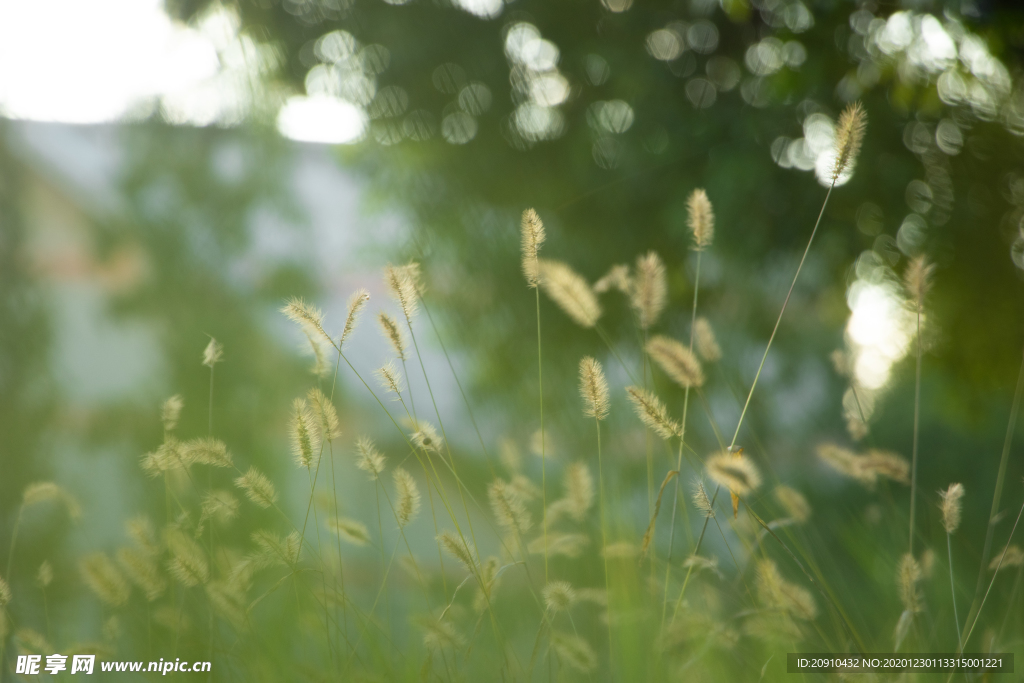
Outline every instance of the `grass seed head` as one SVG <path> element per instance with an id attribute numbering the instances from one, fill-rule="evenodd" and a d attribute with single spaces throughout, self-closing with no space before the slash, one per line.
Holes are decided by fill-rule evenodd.
<path id="1" fill-rule="evenodd" d="M 293 411 L 291 423 L 291 443 L 292 453 L 297 465 L 303 468 L 311 468 L 319 457 L 321 446 L 320 433 L 316 426 L 316 417 L 311 410 L 308 402 L 303 398 L 296 398 L 293 402 Z"/>
<path id="2" fill-rule="evenodd" d="M 396 355 L 401 362 L 407 360 L 406 346 L 402 332 L 394 318 L 385 312 L 381 311 L 378 315 L 378 321 L 385 336 L 390 343 Z"/>
<path id="3" fill-rule="evenodd" d="M 761 480 L 759 472 L 749 457 L 740 453 L 732 453 L 720 452 L 708 459 L 705 468 L 709 476 L 718 484 L 727 488 L 737 496 L 744 496 L 760 486 Z"/>
<path id="4" fill-rule="evenodd" d="M 370 296 L 368 292 L 364 289 L 358 289 L 349 298 L 347 309 L 347 314 L 345 322 L 338 346 L 342 348 L 354 330 L 358 322 L 359 313 L 369 300 Z"/>
<path id="5" fill-rule="evenodd" d="M 444 530 L 437 536 L 437 540 L 448 554 L 449 554 L 461 563 L 466 569 L 472 573 L 475 565 L 472 554 L 464 539 L 460 536 L 448 530 Z"/>
<path id="6" fill-rule="evenodd" d="M 552 612 L 563 612 L 568 611 L 577 600 L 577 594 L 571 584 L 565 581 L 555 581 L 547 584 L 543 589 L 542 594 L 546 608 Z"/>
<path id="7" fill-rule="evenodd" d="M 702 386 L 705 378 L 700 362 L 694 354 L 685 346 L 678 341 L 662 335 L 657 335 L 649 340 L 646 346 L 646 350 L 651 357 L 673 381 L 683 388 L 696 388 Z"/>
<path id="8" fill-rule="evenodd" d="M 714 215 L 711 203 L 704 189 L 695 189 L 688 199 L 688 224 L 694 236 L 695 247 L 698 251 L 702 251 L 711 245 L 714 237 Z"/>
<path id="9" fill-rule="evenodd" d="M 599 361 L 589 355 L 580 360 L 579 374 L 580 378 L 580 391 L 584 404 L 584 415 L 601 421 L 608 415 L 609 407 L 609 387 L 603 369 Z"/>
<path id="10" fill-rule="evenodd" d="M 540 284 L 551 299 L 577 324 L 585 328 L 593 328 L 602 314 L 602 310 L 595 294 L 585 279 L 566 264 L 559 261 L 539 260 Z"/>
<path id="11" fill-rule="evenodd" d="M 645 255 L 638 257 L 636 265 L 636 275 L 631 294 L 631 302 L 638 315 L 640 327 L 645 330 L 655 324 L 665 307 L 667 300 L 667 287 L 665 266 L 656 252 L 650 251 Z"/>
<path id="12" fill-rule="evenodd" d="M 420 509 L 421 499 L 417 484 L 408 471 L 401 467 L 394 467 L 393 476 L 397 491 L 397 502 L 395 511 L 396 519 L 400 528 L 403 528 L 416 518 Z"/>
<path id="13" fill-rule="evenodd" d="M 364 436 L 358 439 L 356 443 L 357 458 L 356 463 L 357 467 L 370 475 L 371 480 L 377 480 L 385 467 L 385 460 L 383 455 L 377 450 L 373 441 Z"/>
<path id="14" fill-rule="evenodd" d="M 961 511 L 962 505 L 961 500 L 965 492 L 963 485 L 959 483 L 953 483 L 944 491 L 940 491 L 941 503 L 940 507 L 942 513 L 943 525 L 947 533 L 953 534 L 959 526 L 961 519 Z"/>
<path id="15" fill-rule="evenodd" d="M 380 368 L 376 372 L 381 385 L 384 390 L 395 395 L 394 400 L 401 400 L 401 375 L 395 364 L 391 361 L 388 361 Z"/>
<path id="16" fill-rule="evenodd" d="M 80 572 L 87 586 L 104 602 L 113 607 L 118 607 L 127 603 L 130 593 L 130 587 L 126 579 L 106 554 L 99 552 L 84 556 L 79 563 Z"/>
<path id="17" fill-rule="evenodd" d="M 713 330 L 708 320 L 703 317 L 698 317 L 694 323 L 694 340 L 699 355 L 706 362 L 711 363 L 716 362 L 722 358 L 722 350 L 718 343 Z"/>
<path id="18" fill-rule="evenodd" d="M 542 222 L 536 211 L 531 208 L 523 212 L 521 223 L 521 244 L 522 270 L 529 287 L 536 288 L 540 283 L 541 275 L 538 255 L 541 246 L 545 240 L 545 230 Z"/>
<path id="19" fill-rule="evenodd" d="M 385 281 L 391 296 L 399 305 L 407 321 L 411 321 L 418 309 L 420 290 L 420 276 L 419 265 L 413 261 L 402 266 L 396 266 L 389 264 L 385 267 Z"/>
<path id="20" fill-rule="evenodd" d="M 318 430 L 321 440 L 332 441 L 338 438 L 341 434 L 340 425 L 337 413 L 332 401 L 319 388 L 313 387 L 307 394 L 307 401 L 314 419 L 314 423 Z"/>
<path id="21" fill-rule="evenodd" d="M 654 393 L 636 386 L 630 386 L 626 388 L 628 397 L 633 404 L 636 412 L 643 423 L 664 439 L 669 439 L 680 434 L 681 430 L 680 425 L 669 417 L 666 407 Z"/>
<path id="22" fill-rule="evenodd" d="M 268 508 L 275 504 L 277 499 L 277 493 L 273 484 L 266 476 L 251 466 L 246 473 L 235 480 L 236 485 L 243 490 L 252 502 L 262 508 Z"/>
<path id="23" fill-rule="evenodd" d="M 218 342 L 215 338 L 211 337 L 204 350 L 202 362 L 203 365 L 212 369 L 214 365 L 222 361 L 223 357 L 223 345 Z"/>
<path id="24" fill-rule="evenodd" d="M 280 309 L 283 314 L 298 325 L 308 335 L 313 338 L 317 338 L 333 346 L 333 341 L 324 329 L 324 314 L 319 308 L 306 302 L 302 298 L 293 297 Z"/>
<path id="25" fill-rule="evenodd" d="M 162 406 L 161 416 L 163 427 L 166 432 L 172 432 L 177 426 L 184 403 L 183 399 L 180 395 L 176 394 L 166 399 Z"/>
<path id="26" fill-rule="evenodd" d="M 924 302 L 932 286 L 932 276 L 936 265 L 929 262 L 924 255 L 919 255 L 909 262 L 904 273 L 904 284 L 910 301 L 917 312 L 924 311 Z"/>
<path id="27" fill-rule="evenodd" d="M 840 116 L 836 131 L 835 144 L 835 161 L 832 172 L 832 180 L 836 181 L 843 173 L 854 166 L 862 144 L 867 121 L 867 115 L 860 103 L 856 102 L 848 106 Z"/>

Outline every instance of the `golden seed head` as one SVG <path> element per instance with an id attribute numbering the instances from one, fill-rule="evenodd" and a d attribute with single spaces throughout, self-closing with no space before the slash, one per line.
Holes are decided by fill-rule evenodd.
<path id="1" fill-rule="evenodd" d="M 609 407 L 609 388 L 600 362 L 589 355 L 580 360 L 580 391 L 584 404 L 584 415 L 601 421 L 608 415 Z"/>
<path id="2" fill-rule="evenodd" d="M 594 486 L 593 479 L 586 465 L 580 461 L 572 464 L 567 468 L 564 476 L 563 485 L 565 493 L 566 510 L 572 518 L 579 522 L 584 520 L 593 503 L 594 497 Z"/>
<path id="3" fill-rule="evenodd" d="M 531 208 L 523 212 L 521 223 L 521 234 L 522 270 L 529 287 L 536 288 L 540 283 L 540 269 L 538 256 L 540 248 L 546 237 L 543 223 L 535 210 Z"/>
<path id="4" fill-rule="evenodd" d="M 320 455 L 321 443 L 319 431 L 316 427 L 316 419 L 305 398 L 296 398 L 293 402 L 293 412 L 291 424 L 291 436 L 292 454 L 298 467 L 309 468 L 313 466 Z"/>
<path id="5" fill-rule="evenodd" d="M 340 425 L 337 412 L 331 400 L 319 388 L 313 387 L 307 394 L 307 401 L 314 419 L 314 423 L 318 430 L 322 440 L 332 441 L 341 435 Z"/>
<path id="6" fill-rule="evenodd" d="M 397 501 L 395 513 L 399 528 L 403 528 L 416 518 L 420 508 L 421 500 L 417 484 L 408 471 L 401 467 L 397 467 L 392 471 L 397 491 Z"/>
<path id="7" fill-rule="evenodd" d="M 168 571 L 178 582 L 187 587 L 192 587 L 204 584 L 209 580 L 209 566 L 204 553 L 197 543 L 181 532 L 171 532 L 167 538 L 167 543 L 172 556 L 167 565 Z"/>
<path id="8" fill-rule="evenodd" d="M 951 534 L 958 528 L 961 520 L 961 513 L 962 505 L 961 500 L 965 492 L 963 485 L 959 483 L 953 483 L 944 491 L 940 491 L 941 503 L 940 507 L 942 512 L 943 524 L 947 532 Z"/>
<path id="9" fill-rule="evenodd" d="M 931 279 L 935 268 L 935 264 L 929 263 L 925 255 L 919 255 L 909 262 L 904 274 L 904 282 L 909 298 L 917 311 L 922 311 L 926 297 L 931 288 Z"/>
<path id="10" fill-rule="evenodd" d="M 853 167 L 862 144 L 867 121 L 867 115 L 860 103 L 856 102 L 848 106 L 841 114 L 836 131 L 835 144 L 835 152 L 836 158 L 832 173 L 832 180 L 836 181 L 844 172 Z"/>
<path id="11" fill-rule="evenodd" d="M 437 536 L 437 540 L 447 553 L 459 561 L 468 571 L 473 572 L 475 565 L 472 554 L 465 540 L 460 536 L 448 530 L 444 530 Z"/>
<path id="12" fill-rule="evenodd" d="M 369 300 L 370 296 L 368 292 L 364 289 L 357 289 L 351 296 L 348 302 L 348 310 L 344 327 L 339 342 L 338 346 L 342 347 L 353 331 L 358 321 L 358 316 L 361 310 Z"/>
<path id="13" fill-rule="evenodd" d="M 358 456 L 356 463 L 358 468 L 368 473 L 373 481 L 378 479 L 385 467 L 385 462 L 384 457 L 376 448 L 372 440 L 364 436 L 358 439 L 356 443 L 356 448 Z"/>
<path id="14" fill-rule="evenodd" d="M 714 237 L 714 215 L 712 205 L 704 189 L 695 189 L 691 194 L 688 200 L 688 224 L 694 235 L 695 247 L 698 251 L 703 250 L 710 246 Z"/>
<path id="15" fill-rule="evenodd" d="M 725 452 L 719 452 L 708 459 L 705 465 L 708 476 L 718 484 L 727 488 L 737 496 L 743 496 L 758 488 L 761 482 L 760 474 L 750 458 L 740 452 L 729 453 Z"/>
<path id="16" fill-rule="evenodd" d="M 382 387 L 387 391 L 395 394 L 395 400 L 401 400 L 401 377 L 400 373 L 395 365 L 392 361 L 388 361 L 380 368 L 376 372 Z"/>
<path id="17" fill-rule="evenodd" d="M 571 584 L 565 581 L 554 581 L 547 584 L 542 591 L 542 595 L 547 609 L 552 612 L 561 612 L 568 611 L 577 600 L 577 594 Z"/>
<path id="18" fill-rule="evenodd" d="M 123 575 L 105 553 L 97 552 L 85 556 L 81 559 L 79 566 L 83 579 L 90 589 L 104 602 L 115 607 L 123 605 L 127 602 L 130 594 L 130 586 Z"/>
<path id="19" fill-rule="evenodd" d="M 384 334 L 389 341 L 395 353 L 399 360 L 403 361 L 407 360 L 405 341 L 402 332 L 394 318 L 384 312 L 378 313 L 378 320 Z"/>
<path id="20" fill-rule="evenodd" d="M 202 364 L 212 369 L 215 364 L 222 361 L 223 357 L 223 345 L 218 342 L 215 338 L 211 337 L 204 350 Z"/>
<path id="21" fill-rule="evenodd" d="M 1016 545 L 1008 545 L 1000 552 L 995 554 L 989 565 L 991 571 L 1012 567 L 1019 567 L 1024 566 L 1024 552 Z"/>
<path id="22" fill-rule="evenodd" d="M 152 556 L 145 552 L 135 548 L 120 548 L 117 553 L 117 559 L 128 579 L 144 592 L 148 601 L 152 602 L 159 598 L 166 591 L 167 584 Z"/>
<path id="23" fill-rule="evenodd" d="M 551 647 L 557 654 L 560 661 L 582 673 L 589 674 L 596 669 L 598 664 L 597 657 L 590 645 L 583 639 L 575 635 L 557 631 L 553 631 L 550 636 Z"/>
<path id="24" fill-rule="evenodd" d="M 763 559 L 758 562 L 757 571 L 757 583 L 759 600 L 767 607 L 784 612 L 793 617 L 806 620 L 812 620 L 817 615 L 817 609 L 814 599 L 808 591 L 799 585 L 786 581 L 779 572 L 774 562 L 768 559 Z"/>
<path id="25" fill-rule="evenodd" d="M 665 266 L 656 252 L 650 251 L 645 255 L 638 257 L 636 267 L 636 276 L 632 290 L 631 302 L 638 315 L 640 327 L 646 330 L 655 323 L 663 311 L 667 301 L 667 287 Z"/>
<path id="26" fill-rule="evenodd" d="M 592 289 L 584 278 L 563 262 L 539 259 L 540 284 L 551 299 L 575 322 L 585 328 L 593 328 L 602 314 L 600 305 Z"/>
<path id="27" fill-rule="evenodd" d="M 501 479 L 497 479 L 488 486 L 488 497 L 493 512 L 499 524 L 509 533 L 521 535 L 528 531 L 531 526 L 531 518 L 519 491 Z"/>
<path id="28" fill-rule="evenodd" d="M 714 517 L 715 513 L 713 507 L 702 480 L 698 479 L 694 482 L 693 495 L 693 501 L 696 508 L 703 513 L 705 517 Z"/>
<path id="29" fill-rule="evenodd" d="M 647 427 L 653 430 L 662 438 L 667 440 L 680 434 L 681 430 L 680 425 L 669 417 L 667 409 L 660 399 L 652 392 L 635 386 L 631 386 L 626 388 L 629 399 L 633 404 L 637 414 Z"/>
<path id="30" fill-rule="evenodd" d="M 411 321 L 417 310 L 421 288 L 419 264 L 411 262 L 402 266 L 395 266 L 388 264 L 385 268 L 385 281 L 391 296 L 400 306 L 407 321 Z"/>
<path id="31" fill-rule="evenodd" d="M 277 494 L 272 482 L 263 474 L 251 466 L 246 473 L 235 480 L 236 485 L 243 490 L 252 502 L 262 508 L 269 508 L 277 501 Z"/>
<path id="32" fill-rule="evenodd" d="M 785 511 L 789 518 L 794 520 L 799 523 L 804 523 L 811 517 L 811 508 L 805 497 L 798 491 L 788 486 L 780 485 L 775 488 L 774 495 L 776 499 Z"/>
<path id="33" fill-rule="evenodd" d="M 168 432 L 173 431 L 177 426 L 184 403 L 182 397 L 176 394 L 167 399 L 163 404 L 161 414 L 162 421 L 164 430 Z"/>
<path id="34" fill-rule="evenodd" d="M 616 264 L 592 286 L 595 293 L 604 293 L 613 289 L 617 289 L 624 294 L 631 295 L 633 288 L 633 283 L 628 266 L 624 264 Z"/>
<path id="35" fill-rule="evenodd" d="M 698 317 L 694 322 L 694 329 L 693 327 L 694 339 L 698 353 L 705 361 L 710 363 L 719 361 L 722 356 L 722 352 L 712 328 L 708 320 L 703 317 Z"/>
<path id="36" fill-rule="evenodd" d="M 300 326 L 303 331 L 311 337 L 319 339 L 333 345 L 333 341 L 324 329 L 323 325 L 324 319 L 324 314 L 318 307 L 307 303 L 302 298 L 292 297 L 280 310 L 285 316 Z"/>
<path id="37" fill-rule="evenodd" d="M 12 593 L 8 584 L 1 575 L 0 578 L 0 609 L 6 607 L 12 599 Z M 51 580 L 52 578 L 52 570 L 51 572 Z"/>
<path id="38" fill-rule="evenodd" d="M 343 540 L 354 545 L 361 546 L 365 546 L 369 544 L 371 539 L 366 525 L 356 520 L 342 517 L 336 517 L 329 520 L 328 524 L 329 528 Z"/>
<path id="39" fill-rule="evenodd" d="M 414 422 L 414 430 L 410 438 L 415 446 L 426 451 L 436 452 L 439 453 L 442 445 L 442 441 L 436 430 L 430 423 L 423 421 Z"/>
<path id="40" fill-rule="evenodd" d="M 705 380 L 700 362 L 692 352 L 678 341 L 662 335 L 657 335 L 649 340 L 645 348 L 651 357 L 673 381 L 683 388 L 694 388 L 702 386 Z"/>
<path id="41" fill-rule="evenodd" d="M 233 463 L 231 456 L 227 449 L 226 444 L 219 440 L 211 437 L 201 437 L 180 443 L 180 451 L 185 462 L 191 464 L 200 464 L 217 467 L 231 467 Z"/>
<path id="42" fill-rule="evenodd" d="M 907 612 L 916 613 L 921 611 L 920 596 L 917 590 L 917 584 L 921 577 L 921 569 L 919 563 L 911 554 L 907 553 L 902 557 L 898 570 L 898 584 L 901 602 Z"/>

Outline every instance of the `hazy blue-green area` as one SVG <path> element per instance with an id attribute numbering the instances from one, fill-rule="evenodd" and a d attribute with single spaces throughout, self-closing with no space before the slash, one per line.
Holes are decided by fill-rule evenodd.
<path id="1" fill-rule="evenodd" d="M 95 653 L 102 660 L 211 659 L 211 680 L 785 680 L 786 652 L 954 652 L 961 632 L 972 631 L 965 651 L 1024 653 L 1024 530 L 1016 525 L 1024 498 L 1024 429 L 1017 428 L 1024 332 L 1024 14 L 1011 2 L 598 1 L 246 0 L 236 4 L 168 0 L 168 12 L 184 23 L 226 11 L 242 36 L 275 55 L 274 68 L 256 72 L 251 109 L 232 125 L 179 126 L 158 102 L 131 121 L 89 126 L 0 119 L 0 572 L 13 597 L 0 596 L 1 681 L 32 680 L 13 672 L 18 654 Z M 539 255 L 568 264 L 590 284 L 654 249 L 665 266 L 666 306 L 648 331 L 621 291 L 601 291 L 599 324 L 585 329 L 522 277 L 520 217 L 533 206 L 548 233 Z M 708 519 L 691 501 L 695 480 L 716 491 L 702 463 L 728 446 L 818 214 L 821 219 L 736 439 L 763 479 L 734 511 L 723 488 Z M 704 383 L 686 392 L 644 354 L 645 339 L 663 334 L 689 345 L 693 310 L 714 329 L 722 359 L 702 355 Z M 347 145 L 293 141 L 278 109 L 304 96 L 342 102 L 360 130 Z M 293 458 L 294 403 L 315 386 L 337 407 L 340 428 L 306 468 Z M 868 115 L 864 143 L 853 169 L 829 192 L 836 120 L 856 100 Z M 911 488 L 899 468 L 846 477 L 818 454 L 834 443 L 845 455 L 911 458 L 917 452 L 914 529 L 909 526 Z M 685 425 L 685 444 L 645 429 L 627 398 L 626 385 L 650 388 Z M 587 354 L 602 362 L 611 390 L 610 416 L 599 424 L 584 415 L 577 373 Z M 385 266 L 419 262 L 421 302 L 409 321 L 387 287 Z M 715 237 L 697 262 L 686 201 L 704 187 L 715 211 Z M 935 266 L 920 318 L 903 283 L 909 263 L 922 255 Z M 281 315 L 291 296 L 323 308 L 328 342 Z M 501 478 L 530 528 L 504 528 L 489 489 Z M 262 507 L 236 483 L 253 466 L 274 482 L 277 502 Z M 947 543 L 939 491 L 964 484 L 962 521 Z M 357 466 L 359 437 L 371 438 L 387 463 L 377 482 Z M 215 468 L 194 454 L 203 436 L 223 442 L 234 464 Z M 396 467 L 411 473 L 422 503 L 406 525 Z M 370 297 L 338 354 L 350 295 L 363 287 Z M 381 310 L 398 320 L 407 354 L 400 360 L 377 322 Z M 388 393 L 375 371 L 391 360 L 402 381 L 401 401 Z M 447 529 L 468 546 L 468 563 L 434 539 Z M 174 394 L 184 400 L 176 425 L 162 424 L 163 403 Z M 570 609 L 558 609 L 550 585 L 571 583 Z M 443 445 L 423 444 L 417 419 L 437 428 Z M 917 575 L 899 579 L 911 533 Z M 665 480 L 649 552 L 639 551 Z M 224 350 L 212 368 L 202 360 L 212 337 Z M 139 466 L 152 452 L 166 459 L 153 477 Z M 319 376 L 311 345 L 325 354 Z"/>

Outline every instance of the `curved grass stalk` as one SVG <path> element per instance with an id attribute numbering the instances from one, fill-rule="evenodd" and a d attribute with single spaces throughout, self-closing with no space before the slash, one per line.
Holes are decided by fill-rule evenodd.
<path id="1" fill-rule="evenodd" d="M 537 331 L 538 373 L 539 395 L 540 427 L 542 466 L 542 521 L 544 569 L 545 584 L 549 581 L 548 558 L 547 514 L 546 493 L 546 461 L 543 396 L 542 350 L 541 341 L 541 329 L 539 288 L 535 287 Z"/>
<path id="2" fill-rule="evenodd" d="M 1024 504 L 1023 502 L 1007 540 L 1007 544 L 1001 555 L 984 596 L 975 614 L 971 627 L 964 636 L 958 647 L 958 653 L 962 653 L 979 620 L 981 611 L 989 595 L 1010 545 L 1012 538 L 1024 512 Z"/>
<path id="3" fill-rule="evenodd" d="M 735 430 L 729 446 L 729 451 L 734 448 L 752 397 L 770 349 L 776 335 L 802 269 L 819 227 L 830 197 L 831 193 L 835 186 L 835 180 L 833 180 L 827 192 L 813 229 L 775 324 L 742 410 Z M 692 571 L 692 566 L 688 571 L 678 598 L 673 615 L 673 622 L 683 599 Z M 700 549 L 708 524 L 706 517 L 693 554 L 697 554 Z M 721 488 L 720 484 L 715 490 L 712 500 L 713 506 Z"/>
<path id="4" fill-rule="evenodd" d="M 664 623 L 667 607 L 668 589 L 674 545 L 675 524 L 678 507 L 678 501 L 680 485 L 680 477 L 676 477 L 673 494 L 672 511 L 670 526 L 670 541 L 666 565 L 663 593 L 663 601 L 661 622 Z M 698 299 L 701 261 L 703 250 L 698 250 L 695 274 L 694 292 L 691 315 L 689 349 L 692 353 L 694 339 L 694 328 Z M 689 395 L 690 391 L 688 386 L 684 392 L 684 401 L 679 448 L 676 466 L 676 470 L 681 472 L 683 454 L 688 413 Z"/>
<path id="5" fill-rule="evenodd" d="M 917 479 L 917 463 L 919 435 L 920 396 L 923 353 L 921 335 L 921 311 L 918 305 L 916 317 L 917 328 L 915 388 L 912 453 L 911 476 L 910 508 L 909 515 L 909 553 L 913 556 L 913 550 Z"/>
<path id="6" fill-rule="evenodd" d="M 971 605 L 965 623 L 970 622 L 978 610 L 977 606 L 986 574 L 994 531 L 995 520 L 999 513 L 1002 491 L 1004 486 L 1010 448 L 1014 434 L 1024 388 L 1024 357 L 1019 372 L 1002 451 L 997 476 L 981 559 L 978 577 Z"/>
<path id="7" fill-rule="evenodd" d="M 962 640 L 962 635 L 957 611 L 954 574 L 952 557 L 951 542 L 951 535 L 948 531 L 946 535 L 951 587 L 951 598 L 953 607 L 955 623 L 959 644 Z"/>

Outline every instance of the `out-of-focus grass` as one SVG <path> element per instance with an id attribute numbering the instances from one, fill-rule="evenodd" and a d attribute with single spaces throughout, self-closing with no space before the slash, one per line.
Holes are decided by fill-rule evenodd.
<path id="1" fill-rule="evenodd" d="M 706 399 L 706 387 L 728 382 L 731 359 L 723 356 L 698 299 L 669 301 L 660 259 L 653 253 L 591 285 L 562 261 L 542 259 L 539 216 L 526 221 L 524 259 L 528 287 L 505 293 L 506 304 L 537 307 L 538 330 L 521 330 L 522 344 L 538 346 L 538 365 L 520 368 L 524 384 L 537 380 L 537 418 L 496 434 L 463 393 L 447 415 L 433 390 L 457 371 L 449 361 L 424 364 L 421 349 L 439 334 L 424 293 L 431 262 L 386 268 L 383 278 L 402 314 L 375 329 L 376 305 L 357 292 L 341 325 L 328 324 L 316 307 L 296 299 L 284 306 L 317 362 L 279 426 L 281 444 L 290 440 L 298 479 L 262 472 L 229 440 L 221 440 L 213 414 L 230 387 L 217 371 L 237 350 L 212 341 L 196 359 L 210 376 L 203 394 L 170 398 L 152 419 L 154 438 L 138 472 L 156 505 L 127 520 L 122 546 L 86 549 L 72 567 L 31 564 L 19 554 L 19 528 L 55 506 L 76 517 L 75 491 L 40 482 L 26 489 L 18 509 L 3 577 L 17 576 L 16 591 L 2 590 L 4 675 L 9 677 L 16 654 L 94 652 L 107 659 L 211 659 L 214 680 L 282 680 L 782 680 L 787 652 L 955 651 L 962 631 L 968 651 L 1022 651 L 1021 555 L 1009 531 L 1022 497 L 1019 483 L 999 478 L 991 522 L 971 515 L 948 535 L 935 506 L 918 503 L 917 522 L 907 513 L 911 466 L 902 456 L 871 448 L 856 450 L 824 442 L 817 455 L 864 492 L 856 508 L 830 507 L 830 498 L 777 477 L 768 445 L 753 428 L 719 424 Z M 546 371 L 540 311 L 553 303 L 578 324 L 578 334 L 592 341 L 593 359 L 584 363 L 581 382 L 552 382 Z M 363 387 L 352 400 L 387 417 L 375 434 L 335 408 L 339 374 Z M 635 343 L 617 343 L 601 323 L 602 306 L 622 295 L 635 313 Z M 381 369 L 351 364 L 345 346 L 354 335 L 376 335 L 393 359 Z M 180 423 L 182 404 L 204 406 L 209 419 Z M 677 318 L 688 335 L 676 341 L 659 329 Z M 733 389 L 738 415 L 754 389 Z M 1020 395 L 1020 382 L 1006 439 L 1009 448 Z M 89 637 L 64 626 L 87 622 Z"/>

